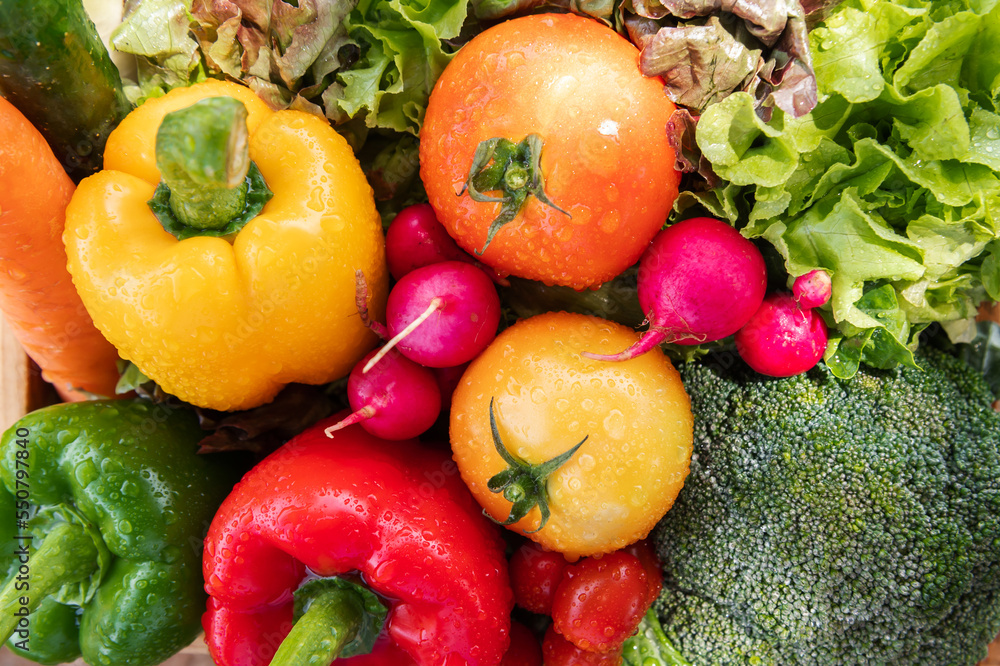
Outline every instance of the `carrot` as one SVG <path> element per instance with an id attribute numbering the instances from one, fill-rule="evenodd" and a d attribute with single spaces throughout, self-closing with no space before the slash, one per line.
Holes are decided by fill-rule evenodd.
<path id="1" fill-rule="evenodd" d="M 0 97 L 0 310 L 28 355 L 41 368 L 43 378 L 52 383 L 64 400 L 83 400 L 91 394 L 113 397 L 118 375 L 117 367 L 118 353 L 95 327 L 72 283 L 62 238 L 66 209 L 75 187 L 43 137 L 12 104 Z"/>

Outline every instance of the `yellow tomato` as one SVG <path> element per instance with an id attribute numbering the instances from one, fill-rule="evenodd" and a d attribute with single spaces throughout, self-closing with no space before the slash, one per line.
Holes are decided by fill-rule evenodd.
<path id="1" fill-rule="evenodd" d="M 608 353 L 631 345 L 638 336 L 633 330 L 600 318 L 568 313 L 548 313 L 522 320 L 506 330 L 469 366 L 453 396 L 450 429 L 452 449 L 463 479 L 489 515 L 528 536 L 546 548 L 559 551 L 571 559 L 611 552 L 645 537 L 673 503 L 689 471 L 693 423 L 689 400 L 674 366 L 659 350 L 620 363 L 587 359 L 580 352 Z M 549 461 L 560 463 L 546 477 L 533 480 Z M 562 462 L 559 458 L 571 451 L 571 456 Z"/>

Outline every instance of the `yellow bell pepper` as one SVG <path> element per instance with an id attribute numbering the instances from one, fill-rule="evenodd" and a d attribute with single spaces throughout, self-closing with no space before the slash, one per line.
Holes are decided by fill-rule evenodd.
<path id="1" fill-rule="evenodd" d="M 64 237 L 73 281 L 98 328 L 123 355 L 169 393 L 195 405 L 222 410 L 246 409 L 270 401 L 287 382 L 323 384 L 344 376 L 378 340 L 360 319 L 355 298 L 356 272 L 361 270 L 367 283 L 372 316 L 381 317 L 388 289 L 382 228 L 371 189 L 348 143 L 321 118 L 300 111 L 272 111 L 251 90 L 234 83 L 210 81 L 174 90 L 135 109 L 108 138 L 103 170 L 81 182 L 68 208 Z M 221 168 L 230 189 L 246 182 L 247 155 L 274 196 L 236 232 L 210 221 L 200 230 L 198 217 L 229 207 L 230 191 L 219 200 L 204 179 L 219 181 Z M 231 98 L 233 135 L 223 139 L 226 167 L 202 155 L 218 137 L 177 137 L 177 131 L 196 122 L 181 113 L 202 107 L 209 98 Z M 150 208 L 154 192 L 164 191 L 185 232 L 175 236 Z M 195 170 L 186 181 L 174 172 Z M 172 137 L 174 151 L 164 158 Z"/>

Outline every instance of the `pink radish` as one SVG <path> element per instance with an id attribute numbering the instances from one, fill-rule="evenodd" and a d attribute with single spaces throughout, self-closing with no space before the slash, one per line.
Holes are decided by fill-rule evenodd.
<path id="1" fill-rule="evenodd" d="M 338 423 L 326 429 L 327 436 L 346 426 L 358 423 L 368 432 L 384 439 L 396 440 L 413 438 L 423 433 L 435 423 L 441 411 L 441 395 L 436 378 L 431 371 L 408 359 L 398 352 L 387 352 L 379 363 L 365 373 L 364 367 L 380 350 L 375 350 L 366 355 L 354 368 L 348 378 L 347 389 L 348 401 L 353 412 Z"/>
<path id="2" fill-rule="evenodd" d="M 502 284 L 507 284 L 494 270 L 479 263 L 470 255 L 461 249 L 438 220 L 429 203 L 408 206 L 398 213 L 389 226 L 386 233 L 386 255 L 389 271 L 394 279 L 398 280 L 408 273 L 417 268 L 446 261 L 460 261 L 473 264 L 484 270 L 493 281 Z"/>
<path id="3" fill-rule="evenodd" d="M 832 281 L 828 272 L 818 269 L 799 276 L 794 281 L 792 289 L 793 297 L 800 307 L 808 309 L 821 306 L 827 303 L 832 295 Z"/>
<path id="4" fill-rule="evenodd" d="M 501 310 L 499 298 L 492 281 L 480 270 L 471 264 L 455 261 L 447 261 L 415 269 L 399 280 L 390 292 L 386 307 L 386 325 L 390 339 L 382 351 L 397 347 L 401 353 L 417 363 L 432 368 L 455 366 L 472 360 L 494 339 L 500 319 Z M 377 363 L 381 356 L 377 353 L 367 364 L 368 369 Z"/>
<path id="5" fill-rule="evenodd" d="M 390 224 L 386 232 L 386 256 L 389 270 L 394 279 L 398 280 L 416 268 L 450 260 L 471 261 L 471 257 L 461 250 L 437 219 L 432 207 L 428 204 L 417 204 L 408 207 L 399 212 Z"/>
<path id="6" fill-rule="evenodd" d="M 729 224 L 712 218 L 698 217 L 677 223 L 658 233 L 640 259 L 637 287 L 639 303 L 649 322 L 649 328 L 634 345 L 615 355 L 602 355 L 584 352 L 585 357 L 616 362 L 643 354 L 663 342 L 691 345 L 717 340 L 733 334 L 747 322 L 760 305 L 765 295 L 767 279 L 765 263 L 760 251 Z"/>
<path id="7" fill-rule="evenodd" d="M 827 347 L 828 335 L 825 322 L 815 309 L 802 309 L 791 294 L 775 293 L 765 298 L 761 306 L 746 325 L 736 333 L 735 342 L 738 353 L 751 368 L 762 374 L 775 377 L 787 377 L 802 373 L 814 367 L 823 356 Z"/>

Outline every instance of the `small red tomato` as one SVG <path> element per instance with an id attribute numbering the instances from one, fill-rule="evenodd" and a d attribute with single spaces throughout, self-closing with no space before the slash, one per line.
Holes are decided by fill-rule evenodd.
<path id="1" fill-rule="evenodd" d="M 533 542 L 529 542 L 522 545 L 511 557 L 509 563 L 510 576 L 516 604 L 529 611 L 545 615 L 550 614 L 555 590 L 561 581 L 568 564 L 562 554 L 551 551 L 546 551 Z"/>
<path id="2" fill-rule="evenodd" d="M 646 572 L 648 594 L 645 606 L 646 611 L 661 593 L 663 579 L 661 566 L 653 546 L 647 538 L 622 549 L 637 557 Z"/>
<path id="3" fill-rule="evenodd" d="M 512 619 L 510 635 L 511 640 L 509 648 L 499 666 L 543 666 L 542 648 L 535 634 L 526 626 L 520 622 Z"/>
<path id="4" fill-rule="evenodd" d="M 581 649 L 556 632 L 550 624 L 543 641 L 542 649 L 545 666 L 620 666 L 623 662 L 623 657 L 620 650 L 614 650 L 607 652 L 594 652 Z"/>
<path id="5" fill-rule="evenodd" d="M 620 648 L 636 630 L 647 609 L 646 601 L 649 593 L 648 578 L 642 563 L 635 555 L 622 551 L 616 551 L 598 558 L 586 558 L 567 568 L 562 581 L 556 589 L 551 613 L 555 630 L 575 645 L 585 650 L 601 652 Z"/>

